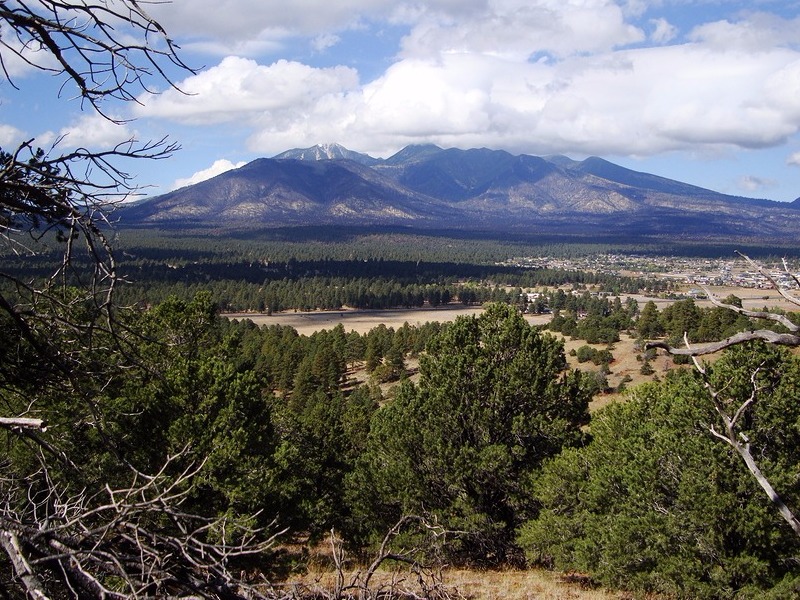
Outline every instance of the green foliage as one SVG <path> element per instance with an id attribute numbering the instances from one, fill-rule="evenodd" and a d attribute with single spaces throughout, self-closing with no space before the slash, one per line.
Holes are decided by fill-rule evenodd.
<path id="1" fill-rule="evenodd" d="M 185 468 L 202 465 L 185 508 L 204 515 L 260 513 L 261 526 L 276 521 L 296 532 L 316 536 L 348 522 L 349 514 L 343 499 L 343 481 L 363 449 L 380 394 L 377 389 L 359 388 L 343 393 L 348 339 L 342 327 L 305 337 L 286 327 L 257 328 L 249 322 L 232 323 L 219 318 L 208 294 L 200 294 L 190 301 L 172 298 L 154 308 L 125 315 L 125 352 L 107 353 L 110 342 L 99 330 L 92 333 L 96 351 L 87 343 L 80 354 L 82 375 L 74 379 L 81 387 L 64 387 L 63 374 L 48 374 L 18 331 L 1 321 L 2 351 L 15 360 L 4 361 L 0 373 L 5 380 L 0 399 L 9 411 L 20 415 L 34 401 L 37 416 L 47 419 L 49 427 L 41 439 L 71 458 L 76 468 L 50 469 L 48 476 L 71 489 L 127 484 L 131 465 L 144 474 L 158 471 L 169 456 L 179 455 L 167 476 L 178 476 Z M 35 449 L 11 434 L 6 445 L 20 475 L 41 470 Z M 58 343 L 55 330 L 49 331 L 52 343 Z"/>
<path id="2" fill-rule="evenodd" d="M 469 532 L 462 545 L 450 548 L 454 556 L 478 561 L 503 562 L 513 553 L 513 531 L 535 508 L 524 483 L 544 458 L 555 455 L 564 446 L 576 445 L 584 438 L 580 427 L 587 422 L 588 395 L 582 387 L 579 373 L 567 373 L 562 344 L 530 327 L 516 309 L 503 305 L 489 305 L 480 317 L 460 317 L 431 342 L 427 354 L 421 357 L 419 386 L 403 382 L 394 400 L 375 414 L 366 449 L 348 483 L 348 497 L 369 532 L 379 533 L 403 514 L 432 512 L 444 527 Z"/>
<path id="3" fill-rule="evenodd" d="M 706 391 L 692 372 L 679 371 L 659 383 L 636 388 L 624 403 L 611 405 L 594 415 L 591 426 L 592 442 L 584 448 L 567 450 L 546 464 L 534 484 L 536 498 L 543 504 L 540 515 L 522 526 L 519 539 L 531 560 L 561 569 L 586 571 L 604 585 L 685 598 L 763 597 L 764 592 L 800 576 L 793 558 L 800 549 L 800 543 L 738 458 L 727 446 L 711 436 L 708 427 L 718 420 Z M 759 345 L 732 349 L 713 366 L 712 380 L 732 401 L 734 409 L 752 393 L 750 375 L 758 369 L 759 392 L 746 420 L 745 431 L 762 468 L 791 505 L 798 506 L 800 491 L 797 466 L 800 459 L 800 363 L 785 352 Z"/>
<path id="4" fill-rule="evenodd" d="M 701 319 L 701 309 L 696 305 L 692 299 L 675 302 L 664 309 L 661 314 L 661 325 L 666 335 L 671 339 L 682 343 L 683 339 L 684 333 L 688 333 L 690 337 L 690 341 L 696 341 L 692 334 L 698 329 Z"/>
<path id="5" fill-rule="evenodd" d="M 654 374 L 655 371 L 652 366 L 649 360 L 645 359 L 642 364 L 640 368 L 640 374 L 647 376 Z"/>
<path id="6" fill-rule="evenodd" d="M 652 301 L 648 301 L 642 310 L 636 322 L 636 328 L 640 338 L 647 340 L 656 339 L 664 334 L 664 327 L 661 322 L 656 304 Z"/>
<path id="7" fill-rule="evenodd" d="M 596 366 L 610 364 L 614 359 L 612 353 L 607 349 L 598 350 L 587 345 L 583 345 L 577 349 L 575 355 L 579 363 L 582 363 L 592 361 Z"/>
<path id="8" fill-rule="evenodd" d="M 560 331 L 563 335 L 584 340 L 591 344 L 609 344 L 619 341 L 619 332 L 630 328 L 638 309 L 635 301 L 628 301 L 624 307 L 618 297 L 612 301 L 605 297 L 601 297 L 586 292 L 580 295 L 567 295 L 560 289 L 550 295 L 549 304 L 557 311 L 547 328 L 553 331 Z"/>

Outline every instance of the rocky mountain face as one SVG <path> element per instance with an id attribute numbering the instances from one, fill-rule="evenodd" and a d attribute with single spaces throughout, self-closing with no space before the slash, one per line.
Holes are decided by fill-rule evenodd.
<path id="1" fill-rule="evenodd" d="M 336 143 L 330 143 L 317 145 L 310 148 L 302 149 L 294 149 L 286 151 L 272 158 L 279 160 L 287 159 L 308 160 L 335 160 L 339 159 L 350 160 L 369 166 L 378 165 L 381 161 L 368 155 L 352 151 Z"/>
<path id="2" fill-rule="evenodd" d="M 260 159 L 206 181 L 140 202 L 121 211 L 121 224 L 166 226 L 207 225 L 230 228 L 299 225 L 400 225 L 416 228 L 452 228 L 494 231 L 568 233 L 664 234 L 677 236 L 718 237 L 774 236 L 784 239 L 800 238 L 800 202 L 784 203 L 730 196 L 665 178 L 630 170 L 596 157 L 577 162 L 563 156 L 539 157 L 485 149 L 444 149 L 431 145 L 408 146 L 388 159 L 376 159 L 332 144 L 288 151 L 270 159 Z"/>

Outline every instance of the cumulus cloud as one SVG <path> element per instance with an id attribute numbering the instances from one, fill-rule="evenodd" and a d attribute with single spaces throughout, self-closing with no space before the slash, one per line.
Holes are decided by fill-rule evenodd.
<path id="1" fill-rule="evenodd" d="M 528 0 L 430 0 L 425 2 L 386 0 L 342 0 L 335 2 L 320 2 L 316 0 L 297 0 L 277 6 L 274 1 L 254 0 L 194 0 L 190 3 L 175 2 L 154 4 L 149 10 L 173 35 L 183 37 L 182 47 L 220 55 L 231 54 L 254 57 L 260 53 L 278 51 L 289 39 L 300 36 L 323 41 L 333 34 L 380 21 L 406 25 L 413 28 L 404 44 L 403 53 L 407 56 L 429 56 L 439 52 L 463 49 L 494 50 L 501 53 L 523 53 L 543 49 L 561 55 L 607 48 L 642 40 L 643 32 L 625 22 L 625 15 L 642 10 L 631 8 L 636 2 L 619 4 L 611 0 Z"/>
<path id="2" fill-rule="evenodd" d="M 269 113 L 276 118 L 283 112 L 301 114 L 330 94 L 340 94 L 358 86 L 358 76 L 356 71 L 347 67 L 315 68 L 296 62 L 282 60 L 270 65 L 260 65 L 254 60 L 237 57 L 227 57 L 218 65 L 178 83 L 184 94 L 173 89 L 155 97 L 142 97 L 139 114 L 171 119 L 189 124 L 206 124 L 233 121 Z"/>
<path id="3" fill-rule="evenodd" d="M 648 39 L 661 45 L 644 48 L 645 32 L 626 22 L 630 14 L 645 15 L 645 4 L 632 0 L 623 6 L 607 0 L 582 1 L 448 0 L 418 4 L 351 1 L 358 14 L 386 12 L 410 26 L 395 61 L 376 79 L 361 84 L 357 71 L 348 67 L 317 68 L 286 59 L 268 64 L 232 56 L 178 85 L 190 95 L 169 91 L 147 103 L 140 113 L 191 124 L 235 123 L 251 127 L 248 149 L 267 154 L 331 139 L 373 155 L 385 155 L 408 143 L 429 142 L 452 146 L 487 146 L 534 153 L 593 153 L 649 156 L 660 152 L 688 149 L 713 152 L 732 147 L 761 148 L 781 144 L 800 128 L 800 53 L 794 43 L 800 23 L 753 13 L 734 22 L 718 21 L 691 31 L 688 42 L 675 43 L 677 29 L 664 19 L 651 19 Z M 314 29 L 346 21 L 338 9 L 317 4 L 323 14 L 305 19 L 292 4 L 291 15 L 280 17 L 280 26 L 314 32 L 320 49 L 337 42 L 339 36 Z"/>
<path id="4" fill-rule="evenodd" d="M 338 0 L 334 2 L 320 2 L 316 0 L 294 0 L 290 2 L 278 2 L 271 0 L 194 0 L 188 2 L 156 3 L 147 9 L 173 36 L 178 35 L 187 39 L 181 46 L 224 55 L 232 53 L 254 56 L 259 51 L 279 49 L 286 39 L 295 36 L 315 36 L 356 26 L 365 17 L 386 14 L 392 10 L 393 0 Z"/>
<path id="5" fill-rule="evenodd" d="M 431 11 L 420 18 L 402 44 L 402 57 L 434 57 L 443 53 L 481 53 L 525 60 L 536 53 L 545 52 L 558 56 L 569 56 L 582 53 L 602 51 L 644 40 L 642 31 L 626 22 L 621 8 L 613 2 L 600 0 L 588 3 L 580 0 L 521 2 L 514 0 L 498 0 L 472 18 L 453 19 L 449 15 Z"/>
<path id="6" fill-rule="evenodd" d="M 227 171 L 243 166 L 245 162 L 234 163 L 226 159 L 218 159 L 209 167 L 196 172 L 187 178 L 178 179 L 174 183 L 171 189 L 176 189 L 201 182 L 216 176 Z"/>
<path id="7" fill-rule="evenodd" d="M 63 138 L 63 143 L 73 147 L 83 147 L 93 150 L 112 147 L 136 137 L 136 134 L 125 125 L 116 123 L 93 112 L 83 116 L 68 126 L 59 131 L 57 138 Z"/>
<path id="8" fill-rule="evenodd" d="M 279 2 L 275 0 L 193 0 L 188 2 L 155 3 L 147 9 L 171 34 L 198 39 L 217 40 L 221 46 L 234 40 L 291 36 L 298 35 L 312 37 L 332 31 L 338 31 L 357 26 L 370 19 L 415 20 L 421 15 L 433 11 L 468 19 L 488 5 L 490 0 L 429 0 L 425 2 L 388 0 L 342 0 L 323 2 L 316 0 L 294 0 L 290 2 Z M 538 0 L 545 3 L 552 0 Z"/>
<path id="9" fill-rule="evenodd" d="M 424 140 L 462 146 L 477 144 L 531 151 L 648 154 L 691 147 L 728 145 L 755 148 L 778 144 L 797 131 L 800 98 L 786 76 L 798 58 L 781 52 L 769 57 L 755 57 L 747 53 L 713 53 L 702 47 L 690 45 L 624 52 L 593 58 L 582 57 L 555 64 L 511 63 L 500 58 L 452 55 L 435 62 L 408 59 L 394 65 L 379 79 L 365 86 L 355 108 L 352 94 L 338 107 L 328 107 L 326 118 L 338 113 L 344 125 L 338 138 L 327 134 L 325 139 L 356 140 L 362 148 L 369 138 L 392 137 L 408 141 Z M 293 122 L 313 131 L 317 126 L 313 112 Z M 348 121 L 344 118 L 349 111 L 353 118 Z"/>
<path id="10" fill-rule="evenodd" d="M 0 124 L 0 147 L 9 149 L 13 146 L 15 146 L 22 142 L 25 134 L 19 129 L 11 125 L 5 124 Z"/>
<path id="11" fill-rule="evenodd" d="M 799 166 L 800 168 L 800 152 L 795 152 L 788 157 L 786 161 L 786 164 L 790 166 Z"/>

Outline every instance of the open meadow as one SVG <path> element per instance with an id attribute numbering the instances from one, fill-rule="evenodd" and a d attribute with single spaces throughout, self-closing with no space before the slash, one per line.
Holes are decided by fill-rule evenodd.
<path id="1" fill-rule="evenodd" d="M 471 316 L 480 314 L 484 309 L 479 306 L 465 306 L 456 302 L 442 307 L 376 310 L 353 310 L 347 309 L 327 311 L 287 311 L 270 314 L 262 313 L 232 313 L 224 315 L 233 319 L 248 319 L 259 325 L 280 325 L 293 327 L 302 335 L 309 335 L 317 331 L 334 328 L 341 323 L 347 332 L 352 331 L 363 334 L 380 324 L 394 328 L 400 327 L 405 323 L 414 326 L 434 321 L 441 322 L 450 322 L 463 315 Z M 765 307 L 791 310 L 796 309 L 775 290 L 731 287 L 709 287 L 720 300 L 732 294 L 742 299 L 743 305 L 746 309 L 755 310 Z M 646 302 L 653 301 L 660 310 L 675 302 L 674 298 L 651 297 L 638 294 L 620 295 L 623 303 L 630 297 L 637 301 L 641 309 Z M 540 315 L 525 315 L 526 320 L 533 325 L 540 325 L 548 323 L 552 315 L 542 314 Z M 713 306 L 708 299 L 696 299 L 697 305 L 703 307 Z"/>
<path id="2" fill-rule="evenodd" d="M 428 322 L 451 322 L 460 316 L 475 316 L 484 312 L 482 307 L 453 303 L 443 307 L 378 310 L 290 311 L 271 314 L 243 313 L 227 314 L 228 319 L 248 319 L 259 325 L 267 326 L 274 325 L 290 326 L 303 335 L 310 335 L 317 331 L 334 328 L 341 323 L 347 332 L 354 331 L 363 335 L 380 324 L 396 329 L 407 323 L 412 326 L 418 326 Z M 640 370 L 642 365 L 640 351 L 635 344 L 636 338 L 622 332 L 620 341 L 613 344 L 612 352 L 614 357 L 608 376 L 609 388 L 616 389 L 623 380 L 630 387 L 660 377 L 675 366 L 671 357 L 661 352 L 651 361 L 652 375 L 641 375 Z M 775 290 L 721 286 L 707 288 L 718 298 L 723 299 L 732 294 L 742 299 L 743 307 L 752 310 L 759 310 L 765 307 L 789 311 L 797 309 Z M 565 338 L 564 342 L 570 366 L 584 370 L 597 370 L 591 363 L 579 364 L 574 356 L 569 356 L 569 352 L 586 344 L 585 340 Z M 623 303 L 630 297 L 639 303 L 640 310 L 648 301 L 653 301 L 660 311 L 677 300 L 673 298 L 663 298 L 632 294 L 620 296 Z M 548 323 L 553 315 L 547 314 L 528 314 L 524 317 L 531 325 L 543 325 Z M 619 397 L 618 393 L 606 393 L 595 398 L 591 408 L 596 409 Z M 708 299 L 698 298 L 695 303 L 701 307 L 711 307 L 712 303 Z M 599 349 L 606 348 L 604 344 L 594 346 Z"/>

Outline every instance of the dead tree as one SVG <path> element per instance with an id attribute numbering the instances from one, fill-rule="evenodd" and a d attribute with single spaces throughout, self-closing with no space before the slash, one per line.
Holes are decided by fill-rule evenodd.
<path id="1" fill-rule="evenodd" d="M 741 402 L 726 397 L 724 389 L 719 389 L 711 382 L 707 368 L 696 357 L 714 353 L 739 344 L 759 340 L 772 344 L 793 347 L 800 346 L 800 327 L 785 315 L 768 311 L 753 311 L 719 301 L 708 288 L 703 288 L 712 304 L 751 318 L 770 320 L 782 324 L 790 333 L 778 333 L 765 329 L 747 331 L 736 334 L 721 341 L 694 345 L 689 343 L 688 335 L 684 334 L 684 347 L 673 347 L 663 341 L 650 341 L 644 348 L 661 348 L 674 355 L 691 356 L 696 371 L 700 376 L 722 425 L 720 431 L 713 424 L 708 427 L 711 434 L 731 447 L 742 460 L 781 516 L 789 525 L 796 535 L 800 536 L 800 522 L 760 468 L 751 451 L 750 441 L 745 433 L 740 430 L 740 425 L 749 410 L 756 401 L 761 390 L 758 381 L 759 368 L 750 374 L 751 394 Z M 755 268 L 789 303 L 800 307 L 800 299 L 783 289 L 768 271 L 744 254 L 739 253 L 751 267 Z M 800 288 L 800 281 L 790 270 L 785 258 L 782 265 L 788 277 Z"/>
<path id="2" fill-rule="evenodd" d="M 179 147 L 166 138 L 153 141 L 127 140 L 103 150 L 69 146 L 69 139 L 60 139 L 48 149 L 41 149 L 34 138 L 21 140 L 14 146 L 0 149 L 0 255 L 40 266 L 41 276 L 22 276 L 10 269 L 0 268 L 0 334 L 7 349 L 0 362 L 0 388 L 20 392 L 18 384 L 34 377 L 45 385 L 52 381 L 69 388 L 79 388 L 86 356 L 103 336 L 104 351 L 119 351 L 125 340 L 115 316 L 114 293 L 118 278 L 109 225 L 115 206 L 140 190 L 128 168 L 131 161 L 168 159 Z M 145 9 L 153 0 L 83 0 L 74 3 L 57 0 L 0 1 L 0 69 L 10 86 L 19 88 L 12 74 L 17 63 L 60 79 L 63 95 L 72 96 L 106 119 L 117 122 L 110 112 L 116 102 L 138 102 L 139 97 L 164 84 L 175 87 L 170 73 L 193 72 L 179 56 L 177 46 Z M 23 414 L 4 414 L 8 418 L 35 418 L 35 405 Z"/>
<path id="3" fill-rule="evenodd" d="M 260 598 L 257 588 L 243 584 L 235 562 L 265 550 L 275 534 L 249 528 L 248 522 L 191 513 L 186 507 L 200 467 L 179 470 L 175 457 L 166 457 L 156 473 L 142 473 L 116 454 L 103 425 L 109 417 L 96 395 L 125 364 L 126 332 L 116 314 L 114 292 L 118 279 L 109 224 L 115 207 L 140 189 L 128 169 L 131 161 L 167 159 L 179 147 L 169 140 L 143 141 L 130 139 L 103 150 L 70 146 L 65 138 L 42 150 L 33 138 L 0 150 L 0 254 L 45 266 L 41 276 L 20 276 L 9 269 L 0 269 L 0 414 L 5 453 L 0 460 L 0 563 L 3 567 L 0 596 L 16 598 L 130 598 L 184 596 L 211 598 Z M 174 87 L 171 73 L 191 72 L 162 27 L 144 10 L 152 0 L 29 0 L 0 0 L 0 69 L 11 87 L 22 85 L 12 77 L 15 63 L 57 77 L 62 83 L 60 95 L 72 96 L 105 119 L 121 124 L 114 112 L 115 103 L 131 102 L 165 84 Z M 76 403 L 116 464 L 115 469 L 129 474 L 129 483 L 103 484 L 103 476 L 80 479 L 81 465 L 68 451 L 69 418 L 44 428 L 41 403 L 46 396 L 70 399 L 64 410 L 74 412 Z M 100 369 L 97 356 L 124 356 Z"/>
<path id="4" fill-rule="evenodd" d="M 752 387 L 750 395 L 740 403 L 731 398 L 726 398 L 723 390 L 717 389 L 711 382 L 706 368 L 693 356 L 694 364 L 713 403 L 716 412 L 723 426 L 722 430 L 718 431 L 714 425 L 708 426 L 711 434 L 731 447 L 741 458 L 750 472 L 783 518 L 790 526 L 796 535 L 800 536 L 800 523 L 759 467 L 751 451 L 750 441 L 747 435 L 739 430 L 739 426 L 746 415 L 749 408 L 756 402 L 758 394 L 761 390 L 758 381 L 759 368 L 751 373 L 750 382 Z"/>
<path id="5" fill-rule="evenodd" d="M 674 347 L 662 341 L 651 341 L 646 343 L 645 349 L 660 348 L 673 355 L 700 356 L 714 353 L 732 346 L 754 340 L 761 340 L 771 344 L 793 347 L 800 347 L 800 327 L 793 322 L 785 315 L 768 311 L 752 311 L 733 305 L 721 302 L 707 287 L 702 287 L 709 299 L 715 306 L 733 311 L 746 317 L 773 321 L 781 324 L 787 329 L 789 333 L 779 333 L 766 329 L 754 330 L 738 333 L 721 341 L 691 345 L 686 344 L 685 347 Z M 768 280 L 774 289 L 778 291 L 782 297 L 795 306 L 800 307 L 800 298 L 796 297 L 781 287 L 775 279 L 768 271 L 744 254 L 738 253 L 746 262 Z M 785 272 L 796 285 L 800 288 L 800 279 L 791 272 L 784 258 L 783 265 Z"/>
<path id="6" fill-rule="evenodd" d="M 130 486 L 119 489 L 106 488 L 92 493 L 86 490 L 76 495 L 56 484 L 50 476 L 48 461 L 42 459 L 40 471 L 19 479 L 10 468 L 1 469 L 0 546 L 9 559 L 21 592 L 29 598 L 53 598 L 118 599 L 191 595 L 202 598 L 266 598 L 255 586 L 242 583 L 238 574 L 230 572 L 237 559 L 261 553 L 271 545 L 277 533 L 265 536 L 246 522 L 223 518 L 207 518 L 185 512 L 181 507 L 190 492 L 199 467 L 184 470 L 176 476 L 169 476 L 170 466 L 179 457 L 169 457 L 160 473 L 148 475 L 132 471 Z"/>
<path id="7" fill-rule="evenodd" d="M 82 0 L 78 2 L 64 2 L 60 0 L 33 0 L 25 2 L 2 0 L 0 4 L 0 21 L 7 27 L 0 41 L 0 66 L 9 82 L 16 87 L 7 64 L 13 58 L 41 71 L 64 77 L 76 86 L 79 97 L 103 114 L 103 102 L 110 98 L 125 101 L 136 101 L 138 92 L 152 92 L 153 80 L 171 83 L 167 68 L 189 69 L 178 54 L 178 47 L 168 36 L 164 28 L 147 13 L 146 6 L 158 3 L 162 0 Z"/>
<path id="8" fill-rule="evenodd" d="M 68 375 L 71 365 L 59 364 L 60 349 L 48 347 L 46 335 L 37 335 L 52 317 L 52 303 L 73 304 L 92 303 L 96 319 L 71 324 L 76 327 L 113 326 L 112 299 L 118 273 L 108 233 L 109 217 L 116 205 L 139 190 L 125 164 L 139 159 L 156 160 L 168 158 L 179 147 L 169 140 L 141 141 L 132 138 L 104 150 L 65 147 L 70 140 L 60 139 L 48 149 L 41 149 L 34 139 L 27 139 L 10 148 L 0 149 L 0 246 L 0 252 L 32 259 L 43 255 L 56 262 L 51 273 L 42 280 L 18 277 L 6 270 L 0 271 L 0 311 L 40 354 Z M 151 0 L 84 0 L 75 3 L 56 0 L 0 1 L 0 68 L 10 86 L 19 87 L 12 75 L 12 63 L 17 62 L 60 79 L 64 95 L 73 95 L 106 119 L 117 122 L 108 109 L 114 101 L 137 102 L 140 94 L 152 92 L 159 82 L 175 87 L 168 70 L 192 71 L 180 58 L 177 46 L 145 9 Z M 83 293 L 64 295 L 66 287 Z M 79 250 L 81 263 L 75 264 Z"/>
<path id="9" fill-rule="evenodd" d="M 422 600 L 450 600 L 463 597 L 456 589 L 446 586 L 442 580 L 441 569 L 427 563 L 423 557 L 430 552 L 431 547 L 443 543 L 448 536 L 462 535 L 466 532 L 448 531 L 426 517 L 408 514 L 403 516 L 387 531 L 366 568 L 358 570 L 347 578 L 345 563 L 345 552 L 341 541 L 332 529 L 330 535 L 331 553 L 334 565 L 336 581 L 332 590 L 318 589 L 309 590 L 307 595 L 333 600 L 373 600 L 381 598 L 392 598 Z M 415 580 L 415 585 L 407 583 L 403 574 L 394 574 L 389 582 L 375 583 L 375 575 L 384 564 L 393 562 L 406 565 Z M 401 547 L 396 547 L 397 537 L 410 532 L 422 535 L 422 541 Z"/>

